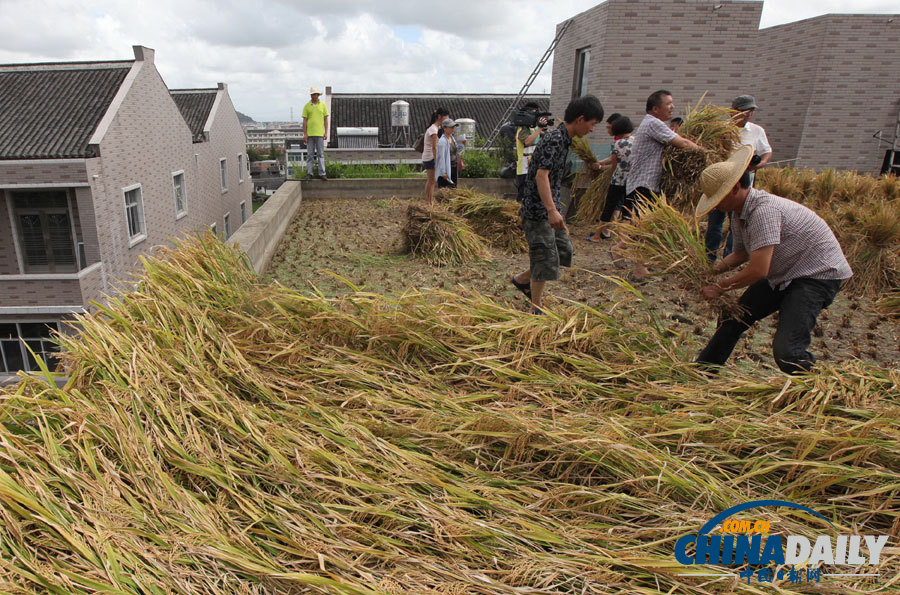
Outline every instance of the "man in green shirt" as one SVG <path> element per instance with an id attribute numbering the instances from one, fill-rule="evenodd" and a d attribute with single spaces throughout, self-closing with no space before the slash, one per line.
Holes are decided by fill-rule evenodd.
<path id="1" fill-rule="evenodd" d="M 324 148 L 327 141 L 327 132 L 329 128 L 329 113 L 326 104 L 318 99 L 321 93 L 317 87 L 311 87 L 310 92 L 311 100 L 304 107 L 302 113 L 304 133 L 304 141 L 307 147 L 307 161 L 308 177 L 313 178 L 313 161 L 318 158 L 318 171 L 320 179 L 327 180 L 325 165 Z"/>

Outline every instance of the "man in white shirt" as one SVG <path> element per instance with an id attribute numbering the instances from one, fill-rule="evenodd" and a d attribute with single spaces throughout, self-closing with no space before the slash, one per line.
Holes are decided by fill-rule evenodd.
<path id="1" fill-rule="evenodd" d="M 731 107 L 736 112 L 732 118 L 740 131 L 740 137 L 741 145 L 749 145 L 753 147 L 755 157 L 748 168 L 752 185 L 755 180 L 755 171 L 768 163 L 772 156 L 772 149 L 769 143 L 764 129 L 760 126 L 749 121 L 758 107 L 752 95 L 742 95 L 733 99 Z M 710 261 L 715 261 L 722 239 L 723 224 L 727 214 L 719 211 L 711 211 L 709 216 L 707 229 L 705 237 L 705 244 L 707 255 Z M 723 257 L 732 252 L 732 237 L 729 232 Z"/>

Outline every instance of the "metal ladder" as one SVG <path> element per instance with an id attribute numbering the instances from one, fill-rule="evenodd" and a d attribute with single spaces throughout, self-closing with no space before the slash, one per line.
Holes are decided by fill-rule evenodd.
<path id="1" fill-rule="evenodd" d="M 503 124 L 507 121 L 512 112 L 517 106 L 522 98 L 526 94 L 564 35 L 574 20 L 570 19 L 563 23 L 552 42 L 540 60 L 511 104 L 506 110 L 487 140 L 484 149 L 490 149 L 495 141 Z"/>

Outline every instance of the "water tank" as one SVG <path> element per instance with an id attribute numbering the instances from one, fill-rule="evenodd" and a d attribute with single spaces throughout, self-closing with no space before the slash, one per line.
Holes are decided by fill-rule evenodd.
<path id="1" fill-rule="evenodd" d="M 391 104 L 391 127 L 409 127 L 409 103 L 403 100 L 397 100 Z"/>
<path id="2" fill-rule="evenodd" d="M 465 139 L 473 139 L 476 131 L 476 121 L 468 118 L 459 118 L 454 121 L 458 124 L 457 135 L 465 135 Z"/>

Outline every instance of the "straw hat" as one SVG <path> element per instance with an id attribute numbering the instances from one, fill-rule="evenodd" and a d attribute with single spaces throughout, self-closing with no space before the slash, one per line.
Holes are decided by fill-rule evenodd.
<path id="1" fill-rule="evenodd" d="M 697 205 L 695 215 L 697 217 L 703 216 L 719 204 L 724 197 L 729 193 L 745 172 L 754 154 L 754 148 L 750 145 L 743 145 L 730 155 L 726 161 L 713 164 L 707 167 L 699 176 L 698 183 L 703 194 Z"/>
<path id="2" fill-rule="evenodd" d="M 309 90 L 310 95 L 321 95 L 321 92 L 318 87 L 314 86 L 312 88 L 311 86 L 310 91 Z"/>

